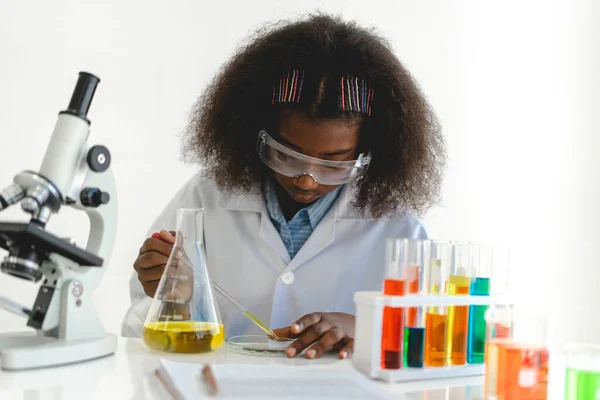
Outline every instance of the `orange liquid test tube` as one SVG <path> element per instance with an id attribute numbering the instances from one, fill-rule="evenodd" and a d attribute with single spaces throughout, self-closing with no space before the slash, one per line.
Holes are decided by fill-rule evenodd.
<path id="1" fill-rule="evenodd" d="M 446 365 L 445 351 L 446 333 L 446 315 L 432 312 L 426 314 L 425 343 L 425 353 L 424 360 L 426 366 L 440 367 Z"/>
<path id="2" fill-rule="evenodd" d="M 403 358 L 404 330 L 404 309 L 385 306 L 383 312 L 382 342 L 381 367 L 385 369 L 397 369 L 401 368 Z M 384 294 L 389 295 L 402 296 L 405 294 L 406 280 L 385 279 L 384 284 Z"/>

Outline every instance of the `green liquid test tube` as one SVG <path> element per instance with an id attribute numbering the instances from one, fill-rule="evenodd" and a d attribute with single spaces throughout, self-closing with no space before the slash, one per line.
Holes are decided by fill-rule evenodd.
<path id="1" fill-rule="evenodd" d="M 470 364 L 479 364 L 484 362 L 486 334 L 486 327 L 485 314 L 488 308 L 488 305 L 470 305 L 469 310 L 468 347 L 467 352 L 467 362 Z M 473 278 L 471 284 L 470 291 L 470 295 L 481 296 L 488 296 L 490 288 L 490 278 Z"/>

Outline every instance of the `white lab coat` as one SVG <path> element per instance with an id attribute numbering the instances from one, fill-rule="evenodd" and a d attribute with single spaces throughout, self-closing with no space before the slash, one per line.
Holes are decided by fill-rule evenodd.
<path id="1" fill-rule="evenodd" d="M 198 174 L 192 177 L 178 192 L 151 226 L 149 233 L 162 229 L 175 230 L 177 208 L 204 208 L 205 243 L 209 276 L 250 311 L 274 328 L 288 326 L 303 315 L 314 312 L 332 312 L 355 313 L 353 292 L 365 290 L 381 290 L 385 271 L 385 243 L 387 238 L 427 239 L 427 233 L 422 223 L 409 212 L 398 218 L 378 219 L 363 217 L 349 204 L 353 197 L 351 185 L 346 185 L 335 203 L 294 258 L 291 260 L 278 232 L 270 220 L 263 196 L 259 193 L 239 195 L 229 194 L 218 189 L 214 183 Z M 152 299 L 146 296 L 134 270 L 130 282 L 131 305 L 123 322 L 122 336 L 139 336 Z M 242 313 L 219 294 L 215 293 L 227 336 L 261 333 Z"/>

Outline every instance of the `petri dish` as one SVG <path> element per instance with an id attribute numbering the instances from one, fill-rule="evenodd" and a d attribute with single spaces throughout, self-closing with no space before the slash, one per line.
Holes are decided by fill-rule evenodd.
<path id="1" fill-rule="evenodd" d="M 253 335 L 242 335 L 240 336 L 234 336 L 227 339 L 226 344 L 228 350 L 239 354 L 261 356 L 275 356 L 286 357 L 285 351 L 290 344 L 295 341 L 295 339 L 283 338 L 279 338 L 279 341 L 270 340 L 267 336 Z"/>

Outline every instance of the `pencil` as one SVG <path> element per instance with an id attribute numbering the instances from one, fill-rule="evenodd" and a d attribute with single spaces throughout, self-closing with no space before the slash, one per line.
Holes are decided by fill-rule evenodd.
<path id="1" fill-rule="evenodd" d="M 207 386 L 209 390 L 209 395 L 214 396 L 218 393 L 218 389 L 215 377 L 209 365 L 205 365 L 202 370 L 202 374 L 203 380 Z"/>
<path id="2" fill-rule="evenodd" d="M 173 399 L 177 400 L 181 400 L 185 399 L 183 397 L 177 388 L 175 388 L 170 379 L 162 373 L 160 369 L 155 369 L 154 373 L 161 382 L 172 397 Z"/>

